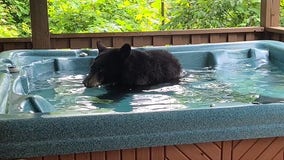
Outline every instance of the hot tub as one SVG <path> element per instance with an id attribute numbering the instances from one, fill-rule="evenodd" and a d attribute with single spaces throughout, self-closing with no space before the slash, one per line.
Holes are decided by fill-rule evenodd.
<path id="1" fill-rule="evenodd" d="M 90 88 L 84 88 L 81 82 L 87 72 L 92 61 L 97 54 L 97 50 L 21 50 L 5 51 L 0 54 L 0 147 L 0 158 L 5 159 L 39 157 L 72 158 L 79 159 L 83 157 L 90 159 L 136 159 L 224 159 L 262 159 L 283 157 L 284 139 L 284 91 L 284 43 L 275 41 L 252 41 L 245 42 L 155 47 L 145 47 L 136 49 L 166 49 L 178 58 L 184 69 L 180 82 L 173 84 L 162 84 L 137 90 L 111 90 L 104 87 Z"/>

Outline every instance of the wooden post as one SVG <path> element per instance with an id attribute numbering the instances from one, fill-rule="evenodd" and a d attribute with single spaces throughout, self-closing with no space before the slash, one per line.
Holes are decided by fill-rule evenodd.
<path id="1" fill-rule="evenodd" d="M 280 0 L 261 0 L 261 26 L 264 27 L 278 27 L 280 22 L 279 23 L 280 15 Z"/>
<path id="2" fill-rule="evenodd" d="M 49 49 L 50 47 L 50 35 L 48 21 L 47 1 L 48 0 L 30 0 L 30 7 L 31 19 L 32 37 L 32 41 L 33 49 Z"/>
<path id="3" fill-rule="evenodd" d="M 271 26 L 274 27 L 278 27 L 280 24 L 280 0 L 272 0 L 271 13 Z"/>

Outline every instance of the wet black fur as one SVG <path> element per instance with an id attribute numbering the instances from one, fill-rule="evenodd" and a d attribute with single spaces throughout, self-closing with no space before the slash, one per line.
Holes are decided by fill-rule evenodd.
<path id="1" fill-rule="evenodd" d="M 181 70 L 181 66 L 176 58 L 166 50 L 144 50 L 146 51 L 131 49 L 130 45 L 125 44 L 120 48 L 107 48 L 98 42 L 99 55 L 95 59 L 91 66 L 90 71 L 88 75 L 83 82 L 86 87 L 91 87 L 99 85 L 110 84 L 120 86 L 127 86 L 131 87 L 138 86 L 147 86 L 162 83 L 177 81 L 180 77 Z"/>

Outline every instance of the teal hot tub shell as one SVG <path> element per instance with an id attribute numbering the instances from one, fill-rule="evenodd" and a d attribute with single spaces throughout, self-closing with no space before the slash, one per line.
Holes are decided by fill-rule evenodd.
<path id="1" fill-rule="evenodd" d="M 88 114 L 64 113 L 57 114 L 55 107 L 42 96 L 29 94 L 29 79 L 37 78 L 52 71 L 77 71 L 81 73 L 87 73 L 90 63 L 97 54 L 97 50 L 15 50 L 2 52 L 0 56 L 0 159 L 21 158 L 39 156 L 98 151 L 157 146 L 221 141 L 232 140 L 284 136 L 284 107 L 281 93 L 274 97 L 272 93 L 261 92 L 263 97 L 270 97 L 255 103 L 226 103 L 212 107 L 186 108 L 163 111 L 137 112 L 115 112 L 103 114 L 92 113 Z M 157 47 L 146 47 L 142 49 L 155 49 L 160 48 L 168 50 L 178 57 L 183 67 L 191 69 L 210 68 L 214 69 L 223 66 L 222 64 L 232 57 L 246 58 L 252 60 L 265 57 L 274 65 L 280 69 L 284 69 L 284 43 L 275 41 L 252 41 L 250 42 L 243 42 L 212 44 Z M 219 72 L 220 81 L 228 80 L 226 72 Z"/>

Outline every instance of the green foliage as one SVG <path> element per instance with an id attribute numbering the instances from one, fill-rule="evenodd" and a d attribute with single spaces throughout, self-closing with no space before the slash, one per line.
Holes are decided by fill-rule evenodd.
<path id="1" fill-rule="evenodd" d="M 205 0 L 177 0 L 175 1 L 171 1 L 170 7 L 167 13 L 168 18 L 166 24 L 161 28 L 168 29 L 185 29 L 208 28 L 236 27 L 253 26 L 260 26 L 260 0 L 213 0 L 209 1 Z"/>
<path id="2" fill-rule="evenodd" d="M 29 0 L 0 0 L 0 13 L 1 17 L 0 22 L 0 37 L 15 37 L 22 36 L 20 37 L 30 36 L 31 32 L 30 26 L 29 5 Z"/>
<path id="3" fill-rule="evenodd" d="M 281 0 L 280 3 L 280 26 L 284 26 L 284 0 Z"/>
<path id="4" fill-rule="evenodd" d="M 73 0 L 49 0 L 49 13 L 50 29 L 52 33 L 70 33 L 74 32 L 78 33 L 83 32 L 114 32 L 135 31 L 158 30 L 161 22 L 159 21 L 160 15 L 159 9 L 157 6 L 158 1 L 150 3 L 146 1 L 134 0 L 87 0 L 83 1 Z"/>
<path id="5" fill-rule="evenodd" d="M 16 30 L 16 27 L 14 25 L 10 25 L 9 22 L 13 22 L 13 19 L 11 15 L 9 14 L 7 14 L 7 6 L 4 4 L 0 3 L 0 17 L 1 15 L 0 24 L 0 35 L 1 37 L 18 36 L 18 34 Z"/>
<path id="6" fill-rule="evenodd" d="M 48 0 L 49 21 L 49 25 L 51 33 L 79 33 L 108 32 L 149 31 L 163 30 L 182 29 L 207 28 L 234 27 L 247 26 L 259 26 L 260 16 L 260 0 L 171 0 L 86 0 L 82 1 L 76 0 Z M 31 35 L 29 8 L 29 0 L 0 0 L 0 37 L 26 37 Z M 162 16 L 161 9 L 161 2 L 164 2 L 164 16 Z M 281 0 L 281 7 L 284 8 L 284 0 Z"/>

